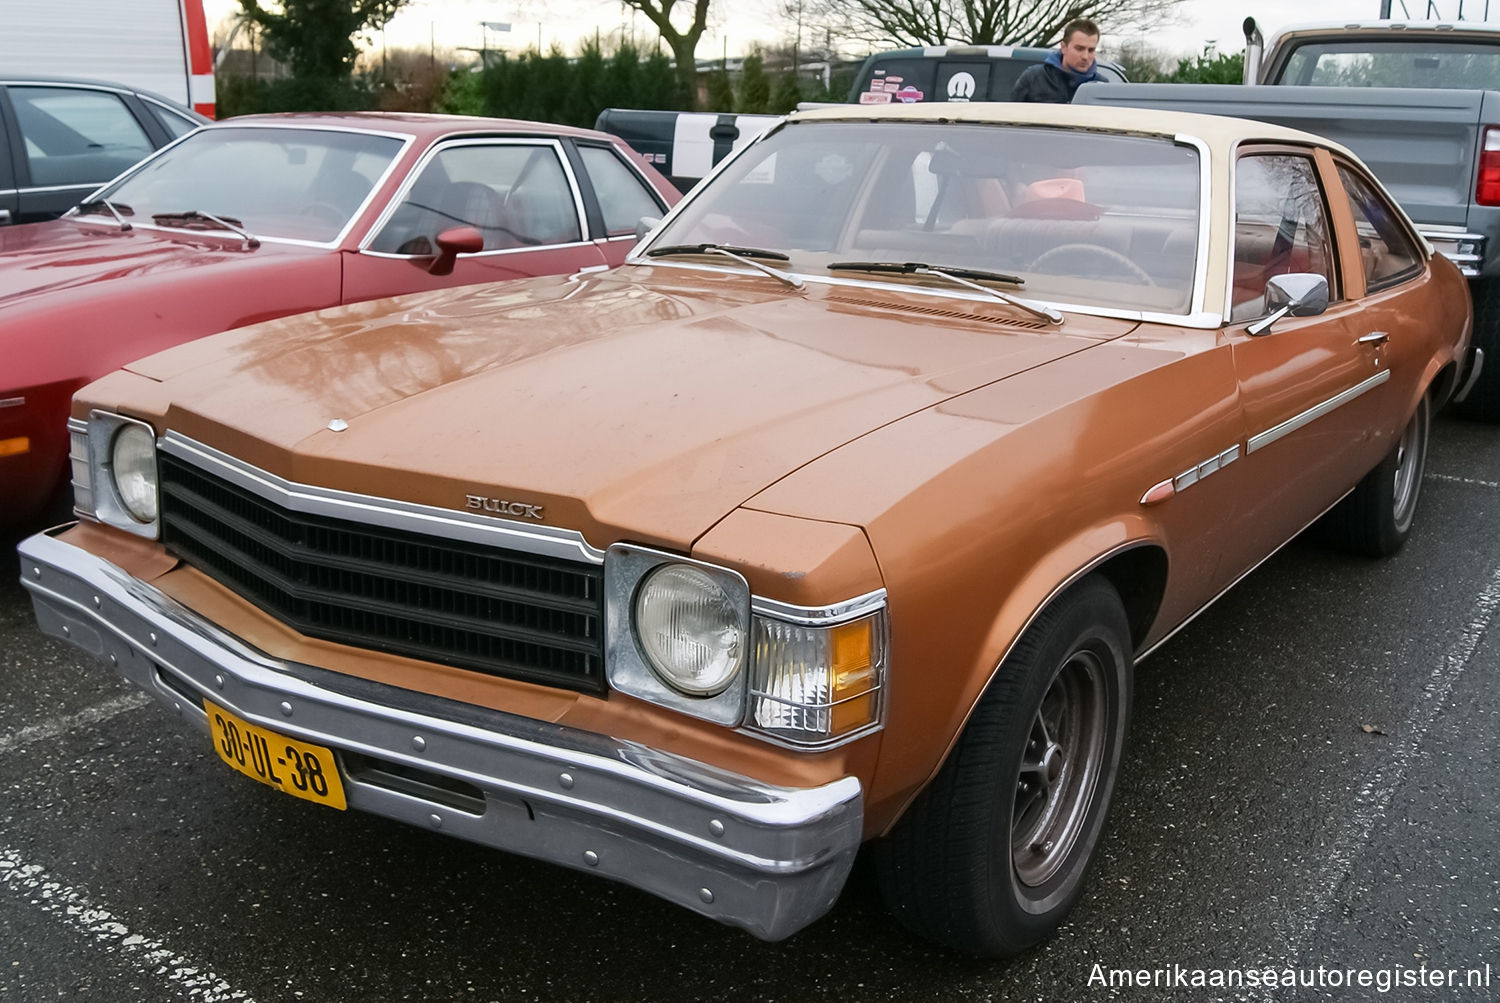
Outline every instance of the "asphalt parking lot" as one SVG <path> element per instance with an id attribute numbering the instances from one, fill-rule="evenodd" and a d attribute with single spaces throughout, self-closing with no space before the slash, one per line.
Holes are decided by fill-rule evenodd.
<path id="1" fill-rule="evenodd" d="M 1436 421 L 1417 528 L 1404 551 L 1383 563 L 1348 558 L 1299 539 L 1140 667 L 1134 728 L 1112 820 L 1084 900 L 1058 938 L 1011 962 L 978 962 L 927 948 L 888 924 L 862 867 L 831 915 L 787 942 L 766 945 L 633 890 L 358 814 L 327 811 L 275 793 L 224 768 L 206 741 L 118 682 L 110 671 L 37 634 L 17 576 L 12 539 L 0 543 L 0 998 L 30 1001 L 490 1001 L 829 1000 L 1350 999 L 1500 999 L 1500 463 L 1500 430 L 1443 416 Z M 1315 986 L 1172 988 L 1167 980 L 1244 969 L 1304 972 Z M 1148 987 L 1121 985 L 1122 970 L 1155 972 Z"/>

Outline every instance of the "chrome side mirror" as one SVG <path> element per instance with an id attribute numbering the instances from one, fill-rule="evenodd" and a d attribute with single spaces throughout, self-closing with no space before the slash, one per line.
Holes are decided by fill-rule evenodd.
<path id="1" fill-rule="evenodd" d="M 1266 304 L 1273 312 L 1268 316 L 1251 325 L 1246 330 L 1249 335 L 1258 336 L 1268 331 L 1274 323 L 1289 314 L 1298 317 L 1320 315 L 1326 311 L 1329 303 L 1329 291 L 1326 277 L 1315 273 L 1289 273 L 1272 277 L 1267 283 Z"/>

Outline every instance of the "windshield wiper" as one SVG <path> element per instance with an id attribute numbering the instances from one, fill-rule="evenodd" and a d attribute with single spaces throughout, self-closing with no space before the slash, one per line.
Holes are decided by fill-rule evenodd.
<path id="1" fill-rule="evenodd" d="M 711 243 L 670 245 L 648 250 L 645 256 L 652 257 L 679 254 L 700 254 L 724 256 L 769 275 L 793 288 L 801 290 L 806 284 L 796 276 L 764 264 L 752 258 L 759 257 L 782 261 L 789 261 L 789 256 L 782 252 L 731 245 L 723 245 Z"/>
<path id="2" fill-rule="evenodd" d="M 101 209 L 108 211 L 119 225 L 122 232 L 133 230 L 133 225 L 123 218 L 122 211 L 126 214 L 134 214 L 130 206 L 121 204 L 118 206 L 103 198 L 80 203 L 77 208 L 80 214 L 97 211 Z"/>
<path id="3" fill-rule="evenodd" d="M 936 266 L 920 262 L 848 261 L 829 263 L 828 270 L 849 270 L 884 273 L 932 275 L 982 293 L 1054 324 L 1061 324 L 1064 318 L 1061 312 L 1052 307 L 1039 304 L 984 286 L 973 280 L 1001 282 L 1016 285 L 1024 285 L 1024 279 L 1011 274 L 956 267 Z"/>
<path id="4" fill-rule="evenodd" d="M 176 222 L 181 223 L 199 221 L 210 222 L 241 237 L 244 241 L 246 249 L 260 246 L 260 240 L 244 228 L 241 221 L 232 217 L 222 217 L 198 210 L 186 210 L 188 211 L 157 213 L 152 215 L 152 221 L 166 225 Z"/>
<path id="5" fill-rule="evenodd" d="M 742 257 L 763 258 L 782 261 L 790 260 L 786 253 L 776 251 L 729 244 L 707 243 L 667 245 L 652 248 L 645 253 L 649 257 L 682 254 L 725 253 Z"/>

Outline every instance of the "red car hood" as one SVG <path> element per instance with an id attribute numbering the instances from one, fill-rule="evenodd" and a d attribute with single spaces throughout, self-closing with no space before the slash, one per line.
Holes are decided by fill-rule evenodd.
<path id="1" fill-rule="evenodd" d="M 123 232 L 113 223 L 92 215 L 87 223 L 71 219 L 0 228 L 0 309 L 26 302 L 30 298 L 108 281 L 175 269 L 213 267 L 243 260 L 246 254 L 308 253 L 298 246 L 263 244 L 252 252 L 245 251 L 240 240 L 205 234 L 171 233 L 138 227 Z"/>

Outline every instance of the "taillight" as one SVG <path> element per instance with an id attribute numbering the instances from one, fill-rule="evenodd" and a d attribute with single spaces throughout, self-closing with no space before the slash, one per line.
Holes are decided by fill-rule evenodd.
<path id="1" fill-rule="evenodd" d="M 1478 204 L 1490 206 L 1500 205 L 1500 127 L 1487 126 L 1484 131 L 1481 147 L 1475 199 Z"/>

